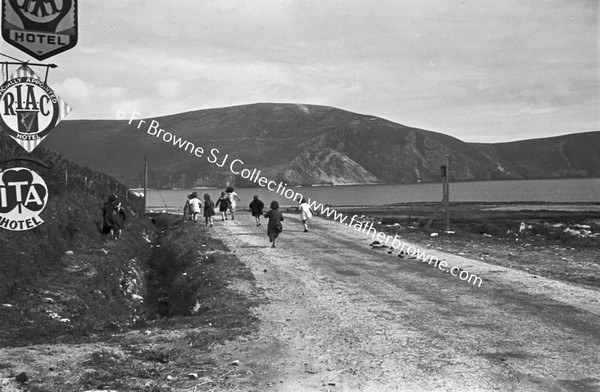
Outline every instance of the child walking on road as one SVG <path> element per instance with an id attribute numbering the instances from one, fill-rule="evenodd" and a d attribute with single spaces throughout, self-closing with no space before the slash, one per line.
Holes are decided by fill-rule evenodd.
<path id="1" fill-rule="evenodd" d="M 238 202 L 239 201 L 242 201 L 241 200 L 238 195 L 235 191 L 233 187 L 227 187 L 226 190 L 227 196 L 229 199 L 229 209 L 231 213 L 232 220 L 234 220 L 234 215 L 236 208 L 236 198 Z"/>
<path id="2" fill-rule="evenodd" d="M 229 208 L 229 199 L 226 192 L 222 191 L 220 197 L 217 201 L 215 205 L 219 207 L 220 214 L 221 212 L 222 221 L 227 220 L 227 211 Z"/>
<path id="3" fill-rule="evenodd" d="M 200 207 L 201 203 L 199 199 L 198 200 L 198 196 L 197 192 L 193 192 L 191 196 L 193 197 L 189 200 L 190 213 L 193 221 L 195 223 L 196 223 L 200 212 Z"/>
<path id="4" fill-rule="evenodd" d="M 253 200 L 249 205 L 249 207 L 251 211 L 252 216 L 254 216 L 256 221 L 257 226 L 261 225 L 260 219 L 263 214 L 264 204 L 259 198 L 257 194 L 253 196 Z"/>
<path id="5" fill-rule="evenodd" d="M 211 199 L 209 194 L 205 194 L 204 197 L 204 211 L 205 223 L 207 227 L 210 223 L 211 228 L 213 225 L 213 217 L 215 214 L 214 208 L 215 204 L 214 203 Z"/>
<path id="6" fill-rule="evenodd" d="M 301 213 L 301 217 L 302 223 L 304 227 L 304 232 L 308 232 L 308 230 L 307 221 L 311 218 L 312 218 L 313 214 L 309 205 L 306 199 L 302 198 L 299 208 Z"/>
<path id="7" fill-rule="evenodd" d="M 285 220 L 282 214 L 279 210 L 279 203 L 276 201 L 272 201 L 270 205 L 271 210 L 267 212 L 264 216 L 269 219 L 267 229 L 267 234 L 274 249 L 276 246 L 275 242 L 280 233 L 284 230 L 281 221 Z"/>

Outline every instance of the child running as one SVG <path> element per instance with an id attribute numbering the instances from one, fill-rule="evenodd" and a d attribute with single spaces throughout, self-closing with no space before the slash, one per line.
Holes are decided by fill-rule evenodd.
<path id="1" fill-rule="evenodd" d="M 261 223 L 260 219 L 263 214 L 264 204 L 259 198 L 258 195 L 254 195 L 253 200 L 249 205 L 250 211 L 251 209 L 251 213 L 255 218 L 257 227 L 261 225 Z"/>
<path id="2" fill-rule="evenodd" d="M 239 201 L 242 201 L 241 200 L 238 195 L 235 191 L 233 187 L 227 187 L 226 190 L 227 195 L 229 199 L 229 209 L 231 213 L 232 220 L 234 220 L 234 215 L 236 208 L 236 198 L 238 202 Z"/>
<path id="3" fill-rule="evenodd" d="M 215 214 L 214 208 L 215 204 L 214 203 L 211 199 L 209 194 L 204 194 L 204 211 L 205 223 L 207 227 L 210 223 L 211 228 L 213 225 L 213 217 Z"/>
<path id="4" fill-rule="evenodd" d="M 198 200 L 198 196 L 197 192 L 194 192 L 190 195 L 193 197 L 189 200 L 189 204 L 192 221 L 196 223 L 200 212 L 200 207 L 201 203 L 199 199 Z"/>
<path id="5" fill-rule="evenodd" d="M 281 223 L 284 219 L 283 215 L 279 210 L 279 203 L 276 201 L 272 201 L 270 205 L 271 210 L 264 214 L 265 218 L 269 218 L 267 229 L 267 234 L 274 249 L 276 246 L 275 242 L 277 238 L 282 231 L 283 227 Z"/>
<path id="6" fill-rule="evenodd" d="M 220 197 L 217 201 L 215 205 L 219 207 L 220 214 L 221 212 L 222 221 L 227 220 L 227 211 L 229 208 L 229 199 L 226 192 L 222 191 Z"/>
<path id="7" fill-rule="evenodd" d="M 312 218 L 313 214 L 309 205 L 306 199 L 304 197 L 301 201 L 299 208 L 301 213 L 301 217 L 302 223 L 304 227 L 304 233 L 308 232 L 308 228 L 307 223 L 310 218 Z"/>

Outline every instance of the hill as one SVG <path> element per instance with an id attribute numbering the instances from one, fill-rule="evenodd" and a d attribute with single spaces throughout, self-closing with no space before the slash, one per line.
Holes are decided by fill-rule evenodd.
<path id="1" fill-rule="evenodd" d="M 259 168 L 263 175 L 292 184 L 405 183 L 440 181 L 440 162 L 445 154 L 451 158 L 451 181 L 491 180 L 541 178 L 588 177 L 598 176 L 600 151 L 594 148 L 600 141 L 600 132 L 568 135 L 553 138 L 494 144 L 467 143 L 451 136 L 399 124 L 380 118 L 317 105 L 263 103 L 223 108 L 202 110 L 155 118 L 161 128 L 208 150 L 216 147 L 221 154 L 243 160 L 245 166 Z M 177 187 L 218 186 L 229 184 L 240 186 L 249 185 L 244 179 L 234 176 L 226 166 L 221 168 L 145 133 L 149 120 L 139 130 L 122 120 L 78 120 L 62 122 L 46 140 L 45 145 L 86 166 L 112 175 L 130 186 L 141 186 L 143 176 L 142 156 L 147 155 L 151 163 L 150 187 Z"/>

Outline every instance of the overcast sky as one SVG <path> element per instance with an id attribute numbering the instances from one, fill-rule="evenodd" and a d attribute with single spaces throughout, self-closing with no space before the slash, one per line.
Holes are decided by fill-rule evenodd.
<path id="1" fill-rule="evenodd" d="M 50 73 L 49 84 L 74 109 L 66 119 L 113 118 L 117 109 L 135 110 L 149 117 L 201 109 L 261 102 L 286 102 L 325 105 L 360 113 L 378 116 L 406 125 L 445 133 L 469 142 L 499 142 L 600 129 L 599 0 L 587 0 L 201 0 L 79 0 L 79 43 L 75 48 L 46 60 L 60 65 Z M 23 59 L 34 60 L 3 41 L 2 52 Z"/>

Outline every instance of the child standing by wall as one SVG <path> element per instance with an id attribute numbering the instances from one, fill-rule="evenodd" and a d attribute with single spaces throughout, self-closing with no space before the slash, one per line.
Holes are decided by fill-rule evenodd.
<path id="1" fill-rule="evenodd" d="M 277 238 L 282 231 L 283 227 L 281 221 L 285 220 L 282 214 L 279 210 L 279 203 L 276 201 L 272 201 L 270 205 L 271 210 L 267 212 L 264 216 L 269 219 L 267 230 L 267 234 L 274 249 L 276 246 L 275 242 Z"/>
<path id="2" fill-rule="evenodd" d="M 113 239 L 118 240 L 121 236 L 122 229 L 124 226 L 127 218 L 125 210 L 122 206 L 120 201 L 118 200 L 113 212 L 114 216 Z"/>
<path id="3" fill-rule="evenodd" d="M 213 216 L 215 215 L 214 206 L 214 202 L 210 199 L 210 195 L 205 193 L 204 198 L 204 214 L 206 227 L 210 224 L 211 228 L 213 225 Z"/>
<path id="4" fill-rule="evenodd" d="M 253 196 L 253 200 L 249 205 L 249 207 L 251 211 L 252 216 L 254 216 L 256 221 L 257 226 L 261 225 L 260 219 L 263 214 L 264 204 L 259 198 L 257 194 Z"/>

